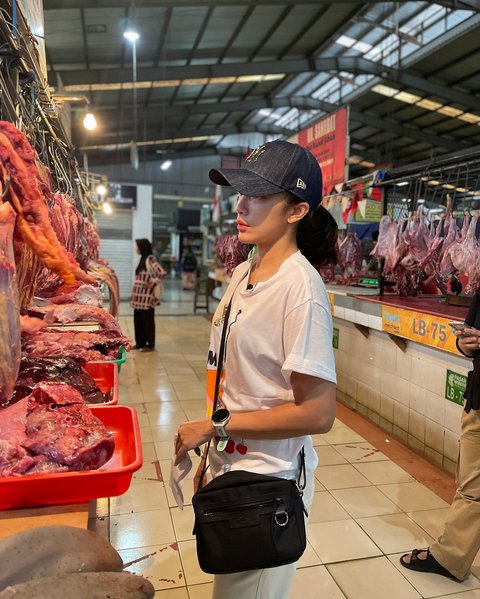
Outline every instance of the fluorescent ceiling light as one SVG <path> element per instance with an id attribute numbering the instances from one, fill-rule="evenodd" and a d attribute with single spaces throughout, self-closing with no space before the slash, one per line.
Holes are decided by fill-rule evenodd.
<path id="1" fill-rule="evenodd" d="M 467 122 L 474 124 L 480 123 L 480 116 L 470 113 L 466 112 L 461 115 L 458 116 L 458 119 Z"/>
<path id="2" fill-rule="evenodd" d="M 431 214 L 444 212 L 444 208 L 438 208 L 434 209 L 430 209 L 429 212 Z"/>
<path id="3" fill-rule="evenodd" d="M 421 97 L 404 91 L 402 91 L 393 97 L 396 98 L 394 99 L 410 104 L 414 104 L 421 100 Z"/>
<path id="4" fill-rule="evenodd" d="M 372 91 L 385 96 L 390 97 L 394 96 L 399 93 L 400 90 L 381 84 L 380 84 L 373 86 Z"/>
<path id="5" fill-rule="evenodd" d="M 395 185 L 399 187 L 403 187 L 409 185 L 409 181 L 401 181 L 395 184 Z"/>
<path id="6" fill-rule="evenodd" d="M 113 212 L 113 210 L 111 205 L 109 202 L 105 201 L 102 205 L 103 212 L 107 215 L 111 215 Z"/>
<path id="7" fill-rule="evenodd" d="M 448 189 L 455 189 L 455 186 L 451 184 L 446 183 L 442 185 L 443 188 Z"/>
<path id="8" fill-rule="evenodd" d="M 425 203 L 425 199 L 421 199 L 421 198 L 417 200 L 417 204 L 423 204 Z"/>
<path id="9" fill-rule="evenodd" d="M 140 35 L 136 32 L 132 30 L 128 30 L 123 33 L 124 38 L 133 43 L 137 41 L 139 39 Z"/>
<path id="10" fill-rule="evenodd" d="M 286 76 L 283 72 L 278 74 L 256 75 L 237 77 L 233 76 L 227 77 L 223 77 L 201 78 L 147 81 L 107 83 L 67 85 L 64 89 L 69 92 L 92 91 L 113 91 L 138 89 L 165 88 L 183 86 L 205 85 L 218 84 L 247 83 L 280 80 Z"/>
<path id="11" fill-rule="evenodd" d="M 428 110 L 435 111 L 442 107 L 442 104 L 428 99 L 421 99 L 421 100 L 417 102 L 417 105 Z"/>
<path id="12" fill-rule="evenodd" d="M 99 184 L 96 188 L 96 193 L 101 196 L 105 196 L 107 193 L 107 189 L 105 185 L 101 184 Z"/>
<path id="13" fill-rule="evenodd" d="M 439 181 L 433 179 L 428 181 L 428 185 L 438 185 L 439 183 Z"/>
<path id="14" fill-rule="evenodd" d="M 162 171 L 167 171 L 172 165 L 172 161 L 170 160 L 165 160 L 161 165 L 160 167 Z"/>
<path id="15" fill-rule="evenodd" d="M 373 168 L 375 165 L 375 163 L 369 161 L 363 160 L 359 163 L 363 166 L 367 168 Z"/>
<path id="16" fill-rule="evenodd" d="M 457 117 L 463 113 L 463 111 L 450 106 L 443 106 L 436 111 L 440 113 L 441 114 L 443 114 L 447 116 L 453 117 Z"/>

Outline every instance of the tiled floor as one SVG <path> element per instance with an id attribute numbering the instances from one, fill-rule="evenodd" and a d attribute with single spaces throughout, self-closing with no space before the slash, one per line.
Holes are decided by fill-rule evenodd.
<path id="1" fill-rule="evenodd" d="M 421 458 L 373 424 L 339 404 L 334 428 L 327 434 L 313 436 L 320 461 L 316 474 L 316 493 L 308 527 L 308 546 L 299 563 L 291 599 L 412 599 L 421 598 L 480 599 L 480 581 L 473 576 L 461 584 L 438 576 L 410 572 L 399 566 L 399 555 L 412 548 L 426 546 L 440 531 L 454 487 L 451 477 Z M 203 315 L 192 316 L 192 292 L 178 292 L 175 283 L 170 282 L 157 318 L 157 351 L 153 353 L 131 352 L 120 374 L 120 403 L 136 407 L 142 430 L 144 465 L 135 475 L 129 491 L 121 497 L 111 499 L 109 518 L 104 503 L 100 502 L 101 513 L 96 523 L 99 529 L 109 527 L 111 542 L 120 552 L 129 570 L 147 576 L 156 587 L 156 599 L 206 599 L 210 597 L 212 576 L 202 572 L 197 565 L 193 534 L 193 512 L 190 504 L 182 511 L 176 506 L 168 484 L 174 434 L 180 421 L 203 416 L 204 367 L 210 323 Z M 126 334 L 132 335 L 132 320 L 127 306 L 122 306 L 122 325 Z M 191 477 L 183 488 L 190 498 L 193 487 Z M 480 560 L 477 556 L 476 574 L 480 574 Z"/>

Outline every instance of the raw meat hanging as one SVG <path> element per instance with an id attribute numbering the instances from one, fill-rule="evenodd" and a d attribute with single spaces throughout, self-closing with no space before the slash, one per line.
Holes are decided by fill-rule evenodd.
<path id="1" fill-rule="evenodd" d="M 7 403 L 11 397 L 18 373 L 21 355 L 19 305 L 18 290 L 15 272 L 15 265 L 13 253 L 13 234 L 15 222 L 15 213 L 9 203 L 0 204 L 0 405 Z"/>
<path id="2" fill-rule="evenodd" d="M 218 236 L 215 240 L 215 251 L 218 259 L 224 266 L 224 271 L 227 276 L 231 275 L 236 266 L 245 261 L 247 258 L 250 246 L 244 244 L 239 241 L 237 236 L 232 234 L 225 234 Z"/>
<path id="3" fill-rule="evenodd" d="M 39 172 L 35 162 L 36 154 L 24 135 L 10 123 L 5 121 L 0 121 L 0 182 L 4 195 L 10 202 L 17 213 L 17 228 L 22 238 L 33 250 L 37 254 L 44 265 L 58 275 L 67 283 L 72 283 L 77 279 L 90 283 L 95 281 L 83 271 L 71 253 L 66 250 L 59 241 L 50 223 L 48 209 L 45 200 L 49 198 L 51 192 L 47 183 L 43 183 L 43 190 L 40 181 Z"/>
<path id="4" fill-rule="evenodd" d="M 362 251 L 361 242 L 356 233 L 348 232 L 348 233 L 344 240 L 340 243 L 338 251 L 338 258 L 339 264 L 343 272 L 343 284 L 349 286 L 356 275 L 357 277 L 360 272 L 362 263 Z"/>

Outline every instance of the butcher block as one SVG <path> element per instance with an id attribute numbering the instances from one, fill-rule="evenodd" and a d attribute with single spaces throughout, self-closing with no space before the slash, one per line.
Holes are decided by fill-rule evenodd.
<path id="1" fill-rule="evenodd" d="M 92 413 L 100 419 L 114 436 L 115 448 L 112 458 L 103 466 L 96 470 L 63 472 L 25 476 L 16 476 L 0 478 L 0 510 L 15 509 L 40 506 L 82 503 L 96 498 L 122 495 L 128 490 L 134 472 L 140 468 L 143 460 L 140 433 L 137 414 L 132 407 L 118 406 L 91 406 Z"/>

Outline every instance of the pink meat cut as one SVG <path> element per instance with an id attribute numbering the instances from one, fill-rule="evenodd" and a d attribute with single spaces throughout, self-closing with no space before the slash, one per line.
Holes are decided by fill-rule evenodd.
<path id="1" fill-rule="evenodd" d="M 108 461 L 113 454 L 114 448 L 114 439 L 101 421 L 94 416 L 79 393 L 69 385 L 56 383 L 39 383 L 31 394 L 10 407 L 0 411 L 0 477 L 37 474 L 44 472 L 54 472 L 95 469 L 100 467 Z"/>
<path id="2" fill-rule="evenodd" d="M 45 309 L 44 320 L 48 323 L 72 323 L 76 321 L 93 321 L 98 323 L 105 329 L 111 330 L 121 334 L 121 330 L 117 320 L 110 314 L 103 309 L 95 306 L 90 306 L 79 304 L 52 305 Z"/>
<path id="3" fill-rule="evenodd" d="M 129 350 L 130 344 L 127 338 L 111 330 L 106 330 L 95 332 L 61 331 L 56 329 L 42 330 L 35 333 L 22 335 L 22 347 L 29 357 L 52 357 L 56 356 L 72 358 L 81 361 L 96 361 L 117 358 L 118 350 L 123 347 Z"/>

